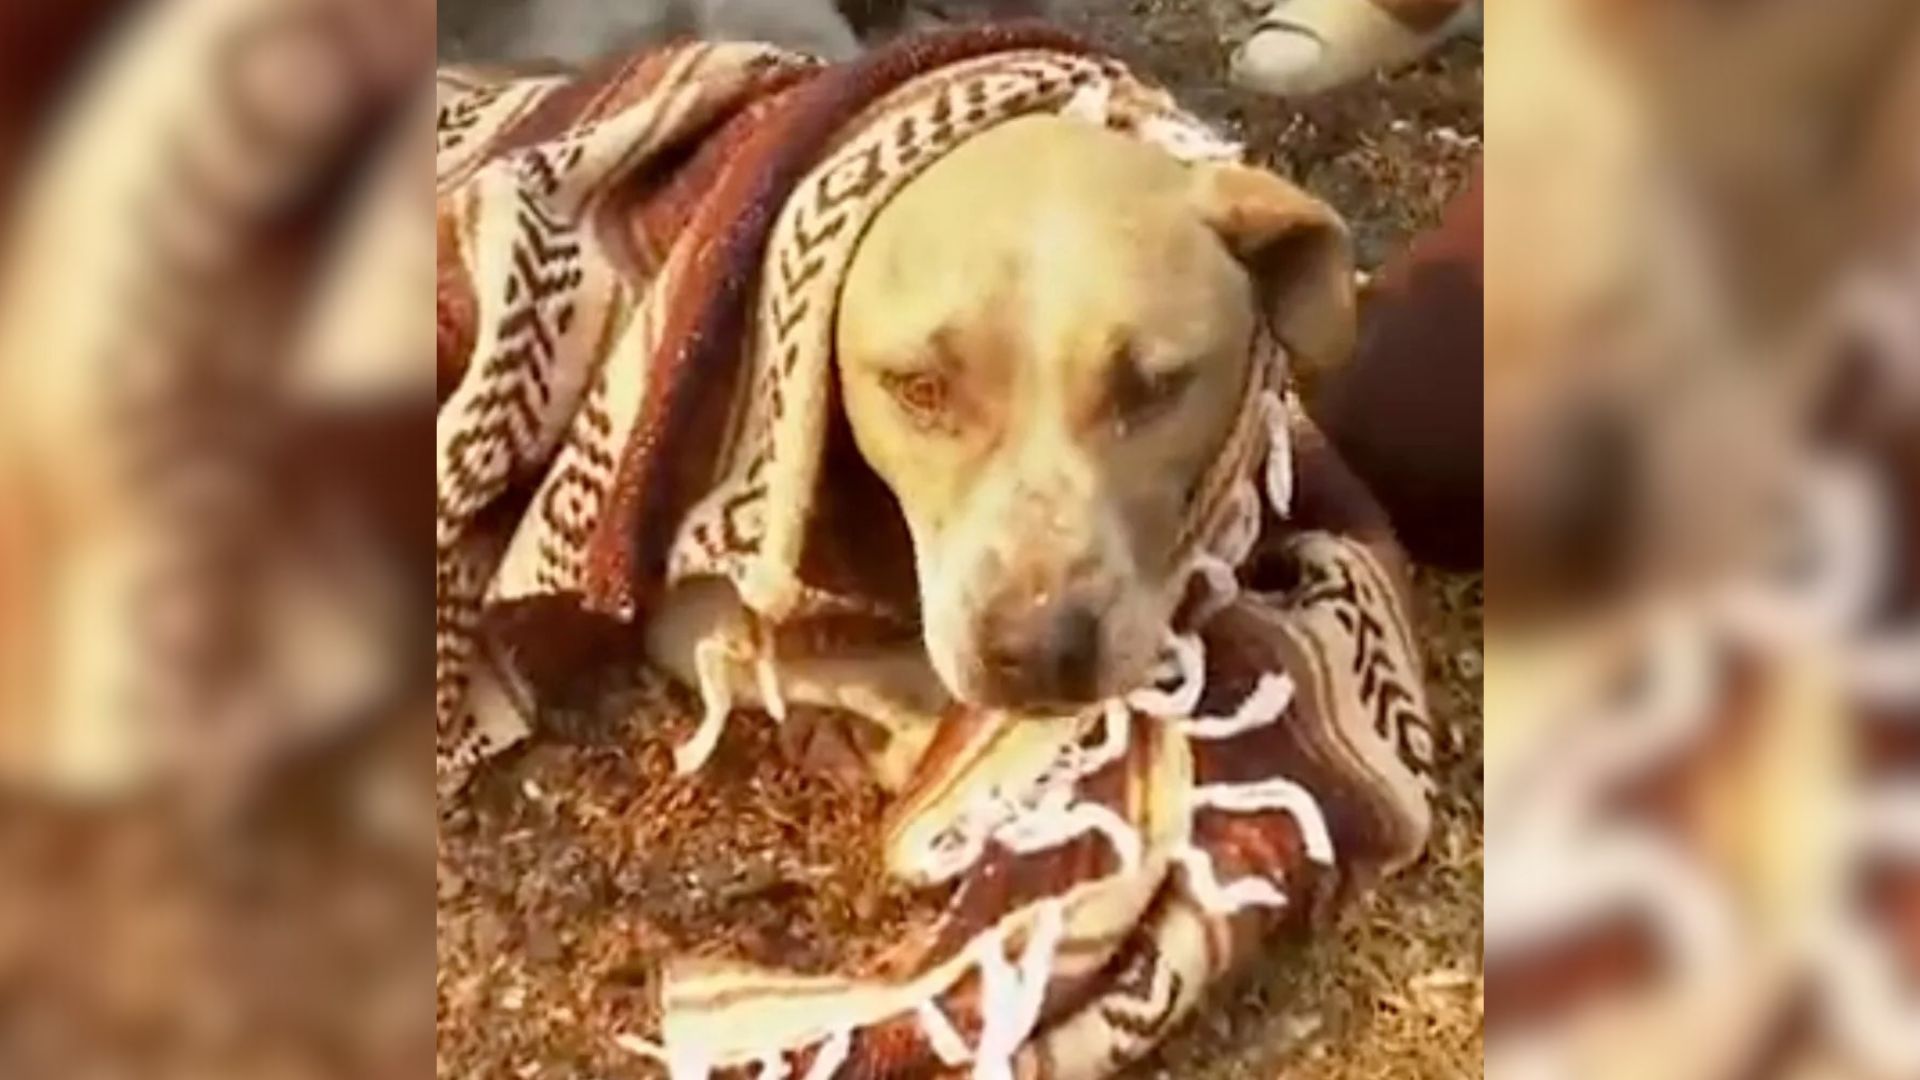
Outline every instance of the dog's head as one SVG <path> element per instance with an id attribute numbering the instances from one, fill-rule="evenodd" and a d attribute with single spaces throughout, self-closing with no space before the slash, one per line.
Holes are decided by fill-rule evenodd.
<path id="1" fill-rule="evenodd" d="M 933 665 L 952 694 L 972 703 L 1036 708 L 1086 702 L 1136 686 L 1152 663 L 1179 598 L 1179 541 L 1200 481 L 1221 451 L 1248 387 L 1255 331 L 1263 318 L 1297 362 L 1324 363 L 1342 357 L 1352 338 L 1351 274 L 1345 231 L 1331 210 L 1271 174 L 1235 165 L 1186 166 L 1156 148 L 1082 122 L 1048 117 L 1016 120 L 968 142 L 903 190 L 875 221 L 850 270 L 838 322 L 839 370 L 847 416 L 861 453 L 896 496 L 914 540 L 925 642 Z"/>

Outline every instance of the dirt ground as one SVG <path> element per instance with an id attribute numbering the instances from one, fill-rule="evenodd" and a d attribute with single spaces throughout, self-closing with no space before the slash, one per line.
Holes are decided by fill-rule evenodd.
<path id="1" fill-rule="evenodd" d="M 785 762 L 767 725 L 734 724 L 710 770 L 691 781 L 672 777 L 669 748 L 690 730 L 682 698 L 642 677 L 597 708 L 559 717 L 548 736 L 482 776 L 470 798 L 442 810 L 438 858 L 437 1072 L 440 1077 L 594 1080 L 658 1076 L 657 1068 L 617 1046 L 614 1033 L 653 1030 L 658 963 L 668 955 L 731 955 L 817 970 L 881 948 L 912 920 L 929 915 L 940 898 L 890 892 L 876 866 L 880 793 L 837 785 Z M 1419 587 L 1430 704 L 1449 730 L 1435 832 L 1427 856 L 1310 943 L 1276 946 L 1265 963 L 1205 1002 L 1192 1023 L 1128 1076 L 1219 1080 L 1477 1077 L 1481 1059 L 1480 585 L 1478 579 L 1425 575 Z M 1333 203 L 1353 224 L 1363 266 L 1372 267 L 1435 217 L 1444 200 L 1462 187 L 1479 147 L 1481 80 L 1478 49 L 1463 43 L 1418 67 L 1297 106 L 1250 98 L 1225 86 L 1217 20 L 1236 0 L 1075 0 L 1069 20 L 1167 83 L 1185 103 L 1246 138 L 1252 150 Z"/>

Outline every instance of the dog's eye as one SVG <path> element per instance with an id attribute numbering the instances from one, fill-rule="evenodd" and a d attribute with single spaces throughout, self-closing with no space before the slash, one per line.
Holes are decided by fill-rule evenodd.
<path id="1" fill-rule="evenodd" d="M 948 410 L 950 395 L 949 379 L 943 373 L 921 371 L 917 372 L 884 372 L 880 377 L 882 386 L 904 411 L 917 422 L 929 426 L 938 426 Z"/>
<path id="2" fill-rule="evenodd" d="M 1140 428 L 1168 412 L 1194 381 L 1193 369 L 1185 368 L 1163 371 L 1144 371 L 1135 362 L 1123 361 L 1115 366 L 1112 378 L 1111 395 L 1113 419 L 1119 432 L 1124 435 Z"/>

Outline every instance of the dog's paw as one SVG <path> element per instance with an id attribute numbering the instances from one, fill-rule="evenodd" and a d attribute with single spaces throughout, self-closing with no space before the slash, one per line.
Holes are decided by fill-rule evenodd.
<path id="1" fill-rule="evenodd" d="M 779 744 L 787 758 L 807 770 L 849 787 L 858 787 L 871 782 L 876 770 L 876 762 L 885 752 L 889 736 L 875 725 L 849 712 L 801 705 L 791 707 L 786 718 L 777 727 Z"/>

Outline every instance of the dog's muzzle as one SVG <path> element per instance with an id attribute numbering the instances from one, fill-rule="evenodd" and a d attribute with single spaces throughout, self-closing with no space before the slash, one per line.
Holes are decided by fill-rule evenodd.
<path id="1" fill-rule="evenodd" d="M 1041 600 L 990 618 L 983 630 L 980 661 L 987 703 L 1031 708 L 1036 705 L 1078 705 L 1092 701 L 1099 695 L 1103 629 L 1100 614 L 1088 603 L 1075 599 Z"/>

